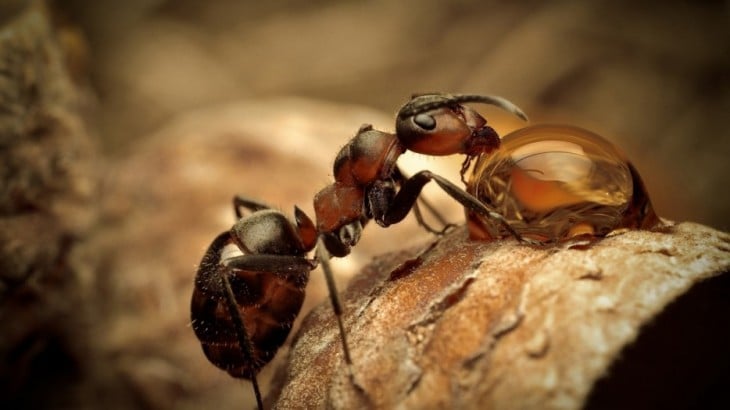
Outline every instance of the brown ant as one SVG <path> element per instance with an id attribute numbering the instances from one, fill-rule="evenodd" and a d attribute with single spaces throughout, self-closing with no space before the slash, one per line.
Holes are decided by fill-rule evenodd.
<path id="1" fill-rule="evenodd" d="M 371 219 L 383 227 L 401 222 L 412 208 L 420 225 L 430 232 L 441 234 L 450 227 L 426 201 L 420 200 L 445 226 L 441 232 L 429 227 L 423 219 L 417 204 L 422 188 L 431 180 L 467 209 L 499 223 L 518 240 L 525 240 L 507 224 L 503 217 L 448 180 L 427 170 L 406 178 L 395 162 L 407 150 L 434 156 L 466 154 L 461 170 L 462 178 L 474 156 L 494 152 L 500 145 L 499 137 L 482 116 L 463 103 L 484 103 L 498 106 L 524 119 L 524 112 L 507 100 L 492 96 L 468 95 L 424 94 L 415 96 L 398 111 L 395 134 L 376 130 L 370 125 L 363 125 L 354 137 L 341 149 L 334 162 L 334 182 L 314 196 L 316 223 L 295 206 L 295 221 L 291 222 L 284 214 L 261 203 L 240 197 L 233 199 L 237 222 L 231 229 L 218 235 L 207 250 L 198 268 L 191 306 L 192 326 L 209 361 L 233 376 L 251 380 L 259 409 L 264 408 L 256 376 L 260 369 L 269 362 L 286 339 L 304 299 L 304 289 L 311 271 L 321 262 L 340 333 L 345 363 L 350 367 L 351 360 L 341 316 L 342 312 L 328 260 L 332 256 L 345 257 L 359 240 L 363 226 Z M 223 258 L 224 248 L 233 243 L 243 254 Z M 317 246 L 314 260 L 305 256 Z M 253 212 L 244 218 L 242 208 Z"/>

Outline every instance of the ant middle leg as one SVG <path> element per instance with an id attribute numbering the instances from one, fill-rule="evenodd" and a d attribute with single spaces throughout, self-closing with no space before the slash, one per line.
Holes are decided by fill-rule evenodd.
<path id="1" fill-rule="evenodd" d="M 331 303 L 336 319 L 338 326 L 342 344 L 344 358 L 347 365 L 350 379 L 353 379 L 352 368 L 352 362 L 342 318 L 342 307 L 339 299 L 332 269 L 329 262 L 331 257 L 322 238 L 319 239 L 316 249 L 316 259 L 320 262 L 325 278 Z"/>
<path id="2" fill-rule="evenodd" d="M 343 311 L 336 287 L 332 270 L 329 262 L 331 256 L 325 245 L 324 241 L 321 237 L 316 248 L 316 258 L 321 264 L 326 281 L 332 307 L 338 326 L 343 352 L 344 359 L 347 369 L 347 375 L 351 383 L 358 395 L 363 401 L 363 408 L 372 408 L 373 404 L 366 390 L 356 381 L 353 369 L 353 365 L 343 321 Z"/>
<path id="3" fill-rule="evenodd" d="M 456 225 L 446 221 L 425 198 L 419 197 L 419 199 L 413 204 L 412 209 L 418 224 L 428 232 L 440 236 L 445 235 L 447 231 L 455 227 Z M 425 220 L 420 209 L 419 202 L 421 202 L 428 211 L 436 218 L 437 218 L 443 227 L 441 230 L 431 227 Z"/>
<path id="4" fill-rule="evenodd" d="M 412 208 L 415 218 L 420 226 L 430 233 L 438 235 L 443 235 L 450 229 L 456 226 L 456 225 L 449 222 L 441 214 L 434 205 L 429 202 L 423 195 L 419 195 L 417 200 L 413 203 Z M 444 227 L 440 230 L 432 227 L 426 222 L 420 208 L 420 204 Z M 400 187 L 410 178 L 398 167 L 396 167 L 392 175 L 396 184 Z"/>

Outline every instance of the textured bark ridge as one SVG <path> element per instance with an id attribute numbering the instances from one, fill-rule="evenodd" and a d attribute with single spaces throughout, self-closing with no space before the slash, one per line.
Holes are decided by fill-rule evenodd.
<path id="1" fill-rule="evenodd" d="M 577 408 L 632 404 L 636 406 L 706 404 L 721 397 L 717 387 L 728 383 L 729 304 L 730 236 L 698 224 L 682 223 L 664 228 L 661 232 L 628 231 L 602 239 L 589 246 L 562 246 L 535 248 L 508 241 L 485 243 L 469 241 L 461 228 L 420 249 L 381 256 L 355 277 L 343 296 L 346 327 L 354 364 L 355 389 L 349 379 L 330 305 L 323 304 L 306 318 L 291 350 L 289 363 L 270 399 L 278 408 L 324 406 L 339 408 Z M 693 292 L 703 292 L 701 297 L 692 297 Z"/>

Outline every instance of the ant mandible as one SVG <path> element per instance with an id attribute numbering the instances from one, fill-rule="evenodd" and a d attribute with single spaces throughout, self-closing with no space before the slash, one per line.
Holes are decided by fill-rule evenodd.
<path id="1" fill-rule="evenodd" d="M 295 221 L 291 221 L 282 213 L 262 203 L 238 196 L 233 201 L 237 222 L 231 229 L 218 235 L 208 248 L 198 268 L 191 305 L 192 326 L 207 358 L 232 376 L 251 380 L 259 409 L 264 408 L 256 376 L 261 368 L 270 361 L 286 339 L 303 302 L 304 290 L 311 270 L 321 262 L 341 337 L 344 359 L 349 368 L 352 363 L 342 320 L 342 311 L 329 262 L 330 256 L 345 257 L 359 240 L 363 226 L 371 219 L 383 227 L 401 222 L 412 208 L 420 225 L 430 232 L 440 234 L 449 227 L 434 208 L 421 199 L 424 204 L 446 227 L 440 231 L 431 228 L 423 219 L 417 204 L 422 188 L 432 180 L 448 194 L 469 210 L 499 223 L 518 240 L 525 240 L 509 226 L 503 217 L 445 178 L 425 170 L 407 178 L 395 162 L 406 151 L 437 156 L 460 154 L 466 155 L 461 171 L 462 179 L 472 159 L 478 155 L 491 153 L 499 147 L 500 138 L 479 113 L 463 104 L 480 103 L 496 105 L 526 120 L 524 113 L 512 103 L 500 97 L 476 95 L 453 95 L 436 93 L 416 95 L 398 111 L 395 134 L 376 130 L 370 125 L 363 125 L 352 139 L 341 149 L 334 162 L 334 182 L 314 196 L 316 224 L 296 206 Z M 234 244 L 243 254 L 223 258 L 224 247 Z M 306 255 L 316 247 L 316 256 L 311 260 Z M 251 211 L 251 215 L 243 216 L 243 209 Z"/>

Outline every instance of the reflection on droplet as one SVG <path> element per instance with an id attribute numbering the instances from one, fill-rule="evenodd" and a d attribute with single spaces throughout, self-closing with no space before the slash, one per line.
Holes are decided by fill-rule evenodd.
<path id="1" fill-rule="evenodd" d="M 637 173 L 613 144 L 592 132 L 571 126 L 557 125 L 537 125 L 518 130 L 504 137 L 499 151 L 478 158 L 467 188 L 470 193 L 505 217 L 517 232 L 542 240 L 555 241 L 579 235 L 602 236 L 617 228 L 639 228 L 658 223 L 643 185 Z M 473 238 L 482 239 L 489 237 L 485 223 L 497 229 L 493 222 L 470 213 L 470 231 Z"/>

